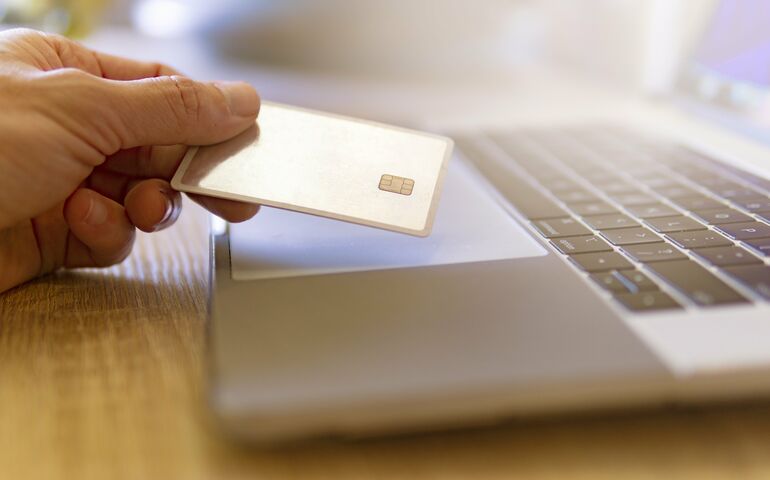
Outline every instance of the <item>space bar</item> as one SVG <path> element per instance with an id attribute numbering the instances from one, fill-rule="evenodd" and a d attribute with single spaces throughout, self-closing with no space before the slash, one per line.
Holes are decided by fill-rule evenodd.
<path id="1" fill-rule="evenodd" d="M 525 217 L 532 220 L 552 218 L 567 217 L 572 216 L 542 193 L 508 169 L 501 166 L 497 160 L 489 157 L 482 149 L 473 144 L 472 140 L 455 138 L 456 145 L 473 164 L 477 167 L 490 183 Z"/>

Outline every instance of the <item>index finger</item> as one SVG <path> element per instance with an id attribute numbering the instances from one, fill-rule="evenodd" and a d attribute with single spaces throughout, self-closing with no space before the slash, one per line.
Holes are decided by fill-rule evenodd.
<path id="1" fill-rule="evenodd" d="M 62 63 L 62 67 L 75 68 L 88 72 L 93 75 L 112 80 L 136 80 L 161 76 L 180 75 L 178 71 L 167 65 L 157 62 L 149 62 L 130 59 L 95 51 L 77 42 L 62 36 L 53 34 L 43 34 L 50 45 L 54 48 Z"/>
<path id="2" fill-rule="evenodd" d="M 179 71 L 163 63 L 138 61 L 95 51 L 91 51 L 98 63 L 102 77 L 113 80 L 135 80 L 162 76 L 183 75 Z"/>

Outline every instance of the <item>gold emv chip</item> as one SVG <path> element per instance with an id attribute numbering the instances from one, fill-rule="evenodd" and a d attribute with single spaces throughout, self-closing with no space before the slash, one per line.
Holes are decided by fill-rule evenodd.
<path id="1" fill-rule="evenodd" d="M 386 174 L 381 177 L 379 185 L 379 189 L 385 191 L 405 195 L 411 195 L 413 190 L 414 184 L 415 183 L 413 179 Z"/>

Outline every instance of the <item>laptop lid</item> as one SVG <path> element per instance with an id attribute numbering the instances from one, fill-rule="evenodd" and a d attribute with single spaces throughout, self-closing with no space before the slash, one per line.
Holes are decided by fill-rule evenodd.
<path id="1" fill-rule="evenodd" d="M 688 58 L 684 63 L 674 91 L 687 109 L 765 142 L 770 142 L 770 4 L 764 0 L 720 0 L 714 5 L 712 14 Z"/>

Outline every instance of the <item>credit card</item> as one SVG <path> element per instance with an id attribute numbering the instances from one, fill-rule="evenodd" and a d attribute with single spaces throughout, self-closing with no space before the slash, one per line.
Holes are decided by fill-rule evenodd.
<path id="1" fill-rule="evenodd" d="M 172 179 L 171 185 L 179 191 L 259 204 L 420 236 L 428 236 L 431 231 L 453 143 L 449 138 L 369 121 L 351 118 L 263 101 L 259 117 L 255 125 L 231 140 L 211 146 L 190 148 Z"/>

